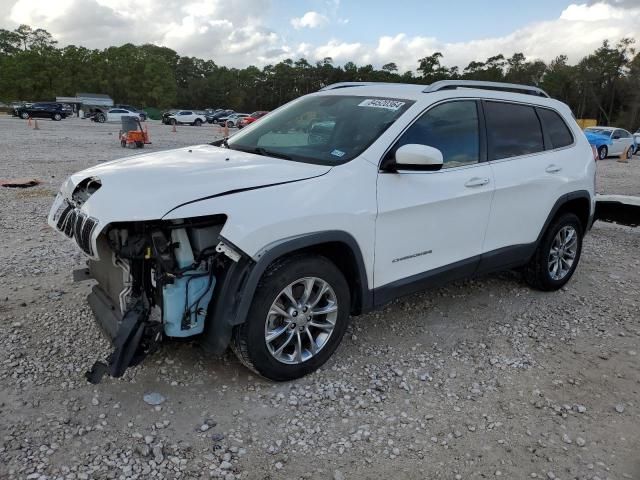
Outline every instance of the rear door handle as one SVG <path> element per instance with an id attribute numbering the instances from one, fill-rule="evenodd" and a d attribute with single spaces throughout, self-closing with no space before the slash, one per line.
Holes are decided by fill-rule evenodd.
<path id="1" fill-rule="evenodd" d="M 488 184 L 490 180 L 487 178 L 473 177 L 465 183 L 465 187 L 472 188 L 483 186 Z"/>
<path id="2" fill-rule="evenodd" d="M 561 171 L 563 169 L 557 165 L 551 164 L 544 170 L 548 173 L 557 173 Z"/>

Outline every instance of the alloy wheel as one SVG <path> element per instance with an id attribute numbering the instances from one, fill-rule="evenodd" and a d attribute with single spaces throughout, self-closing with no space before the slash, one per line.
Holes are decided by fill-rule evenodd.
<path id="1" fill-rule="evenodd" d="M 576 229 L 572 226 L 568 225 L 561 228 L 556 235 L 552 243 L 548 258 L 548 271 L 551 278 L 556 281 L 561 280 L 570 272 L 574 263 L 577 254 L 578 238 Z"/>
<path id="2" fill-rule="evenodd" d="M 336 294 L 330 284 L 318 277 L 303 277 L 286 286 L 275 298 L 267 314 L 264 333 L 265 341 L 268 351 L 277 361 L 287 364 L 300 364 L 315 356 L 328 342 L 335 328 L 338 315 L 338 306 Z"/>

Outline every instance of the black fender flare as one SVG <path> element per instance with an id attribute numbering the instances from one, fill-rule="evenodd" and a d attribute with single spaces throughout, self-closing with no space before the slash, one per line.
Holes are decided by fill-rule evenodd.
<path id="1" fill-rule="evenodd" d="M 220 237 L 221 241 L 241 254 L 241 258 L 232 264 L 217 282 L 220 287 L 209 307 L 208 315 L 201 341 L 205 350 L 215 354 L 221 354 L 228 346 L 233 328 L 245 321 L 260 279 L 271 264 L 278 259 L 297 251 L 328 243 L 343 243 L 350 249 L 356 262 L 360 300 L 358 313 L 370 310 L 373 306 L 373 292 L 368 287 L 368 278 L 361 250 L 354 237 L 345 231 L 333 230 L 310 233 L 287 238 L 270 244 L 260 250 L 254 259 L 247 255 L 224 238 Z"/>
<path id="2" fill-rule="evenodd" d="M 577 190 L 579 191 L 570 192 L 561 196 L 555 203 L 550 212 L 535 242 L 536 249 L 542 239 L 550 224 L 560 209 L 568 202 L 578 199 L 586 199 L 589 203 L 589 216 L 588 223 L 585 229 L 585 233 L 590 229 L 593 222 L 593 219 L 595 212 L 591 205 L 591 194 L 586 190 Z"/>

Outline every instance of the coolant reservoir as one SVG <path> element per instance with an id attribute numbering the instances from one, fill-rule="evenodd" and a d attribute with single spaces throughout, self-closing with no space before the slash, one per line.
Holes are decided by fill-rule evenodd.
<path id="1" fill-rule="evenodd" d="M 186 337 L 202 333 L 209 303 L 215 286 L 215 278 L 204 268 L 199 268 L 185 272 L 183 276 L 175 279 L 173 284 L 168 284 L 163 287 L 163 310 L 164 330 L 166 335 L 172 337 Z M 174 251 L 179 268 L 184 268 L 194 264 L 194 257 L 187 233 L 185 229 L 174 229 L 171 233 L 172 242 L 178 245 Z"/>

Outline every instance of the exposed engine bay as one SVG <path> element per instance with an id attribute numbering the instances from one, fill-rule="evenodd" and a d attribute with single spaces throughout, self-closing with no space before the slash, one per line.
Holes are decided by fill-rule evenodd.
<path id="1" fill-rule="evenodd" d="M 111 224 L 98 238 L 96 243 L 97 259 L 88 260 L 88 276 L 98 281 L 88 299 L 90 305 L 104 332 L 113 342 L 115 349 L 106 362 L 97 362 L 86 377 L 91 383 L 98 383 L 105 373 L 115 377 L 121 376 L 129 366 L 135 365 L 155 349 L 162 337 L 190 337 L 203 332 L 217 280 L 233 261 L 229 248 L 220 241 L 219 235 L 226 218 L 223 214 L 194 219 L 150 222 L 131 222 Z"/>

